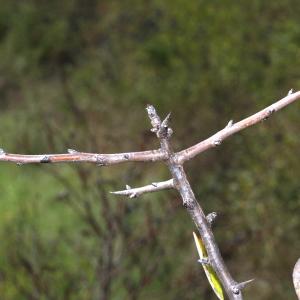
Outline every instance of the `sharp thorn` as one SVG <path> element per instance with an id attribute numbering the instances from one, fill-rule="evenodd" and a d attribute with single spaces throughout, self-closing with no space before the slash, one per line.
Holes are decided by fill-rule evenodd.
<path id="1" fill-rule="evenodd" d="M 233 123 L 233 120 L 230 120 L 226 126 L 226 128 L 228 128 L 232 127 Z"/>
<path id="2" fill-rule="evenodd" d="M 126 185 L 126 190 L 128 190 L 132 188 L 128 185 Z"/>
<path id="3" fill-rule="evenodd" d="M 287 95 L 289 95 L 293 94 L 293 89 L 290 89 Z"/>
<path id="4" fill-rule="evenodd" d="M 169 127 L 168 126 L 169 121 L 170 119 L 171 113 L 169 113 L 163 121 L 162 120 L 161 126 L 165 128 Z"/>
<path id="5" fill-rule="evenodd" d="M 233 293 L 237 294 L 243 289 L 244 289 L 246 285 L 254 281 L 255 280 L 254 278 L 237 284 L 232 288 L 233 292 Z"/>

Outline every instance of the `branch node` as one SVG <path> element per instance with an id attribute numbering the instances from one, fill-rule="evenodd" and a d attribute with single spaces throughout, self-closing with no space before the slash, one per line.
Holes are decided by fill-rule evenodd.
<path id="1" fill-rule="evenodd" d="M 169 122 L 171 114 L 170 112 L 166 117 L 161 123 L 159 126 L 158 135 L 159 138 L 168 138 L 172 135 L 173 131 L 169 126 Z"/>
<path id="2" fill-rule="evenodd" d="M 67 152 L 70 154 L 75 154 L 79 152 L 73 149 L 67 149 Z"/>
<path id="3" fill-rule="evenodd" d="M 271 115 L 277 111 L 273 108 L 271 109 L 269 109 L 268 114 Z"/>
<path id="4" fill-rule="evenodd" d="M 96 155 L 96 162 L 97 166 L 103 166 L 107 165 L 107 161 L 104 157 L 100 155 Z"/>
<path id="5" fill-rule="evenodd" d="M 151 122 L 152 127 L 151 132 L 157 133 L 160 127 L 161 123 L 160 119 L 157 114 L 155 109 L 154 106 L 150 105 L 147 105 L 146 109 Z"/>
<path id="6" fill-rule="evenodd" d="M 241 292 L 240 291 L 238 288 L 237 289 L 235 285 L 233 288 L 232 286 L 232 292 L 236 295 L 237 295 Z"/>
<path id="7" fill-rule="evenodd" d="M 216 139 L 218 140 L 214 140 L 213 143 L 214 146 L 218 146 L 221 145 L 222 141 L 222 139 Z"/>
<path id="8" fill-rule="evenodd" d="M 146 109 L 151 122 L 152 127 L 151 132 L 157 133 L 156 134 L 158 138 L 169 138 L 172 134 L 173 132 L 171 128 L 169 128 L 169 122 L 171 114 L 170 112 L 163 121 L 161 121 L 155 110 L 154 106 L 150 105 L 147 105 Z"/>
<path id="9" fill-rule="evenodd" d="M 134 192 L 130 194 L 129 197 L 129 198 L 133 199 L 131 198 L 136 198 L 138 196 L 136 192 Z"/>
<path id="10" fill-rule="evenodd" d="M 123 158 L 124 157 L 127 161 L 129 159 L 129 155 L 128 154 L 124 154 Z"/>
<path id="11" fill-rule="evenodd" d="M 217 213 L 215 212 L 211 212 L 213 213 L 209 213 L 206 217 L 207 222 L 208 222 L 211 226 L 217 217 Z"/>
<path id="12" fill-rule="evenodd" d="M 151 185 L 155 187 L 159 186 L 158 185 L 156 182 L 152 182 Z"/>
<path id="13" fill-rule="evenodd" d="M 173 132 L 172 128 L 168 128 L 167 131 L 167 138 L 170 138 L 172 136 Z"/>
<path id="14" fill-rule="evenodd" d="M 183 207 L 189 210 L 193 210 L 195 206 L 195 203 L 192 201 L 184 201 L 183 203 Z"/>
<path id="15" fill-rule="evenodd" d="M 49 156 L 44 156 L 40 161 L 40 163 L 50 163 L 51 161 Z"/>
<path id="16" fill-rule="evenodd" d="M 267 112 L 266 116 L 263 118 L 263 121 L 266 121 L 272 114 L 276 112 L 277 111 L 273 108 L 270 108 Z"/>
<path id="17" fill-rule="evenodd" d="M 198 262 L 203 265 L 207 266 L 211 265 L 210 259 L 207 257 L 203 257 L 205 258 L 198 259 Z"/>

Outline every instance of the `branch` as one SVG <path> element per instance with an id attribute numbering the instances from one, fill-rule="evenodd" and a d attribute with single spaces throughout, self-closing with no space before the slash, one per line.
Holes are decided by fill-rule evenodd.
<path id="1" fill-rule="evenodd" d="M 72 149 L 68 149 L 68 153 L 64 154 L 52 154 L 30 155 L 15 154 L 7 153 L 2 149 L 0 149 L 0 161 L 13 162 L 19 164 L 19 165 L 33 163 L 68 163 L 72 162 L 81 163 L 85 162 L 94 163 L 100 166 L 104 166 L 117 164 L 127 162 L 149 162 L 161 161 L 166 159 L 166 155 L 160 150 L 153 150 L 137 152 L 131 152 L 111 154 L 103 154 L 91 153 L 79 152 Z"/>
<path id="2" fill-rule="evenodd" d="M 209 149 L 217 146 L 221 144 L 225 139 L 234 134 L 246 128 L 256 124 L 267 119 L 274 113 L 292 103 L 300 99 L 300 91 L 293 93 L 290 91 L 288 95 L 282 99 L 262 110 L 253 115 L 246 118 L 234 124 L 231 120 L 226 127 L 212 136 L 207 139 L 200 142 L 188 148 L 177 153 L 177 159 L 178 163 L 182 164 L 186 161 L 191 159 L 197 155 Z"/>
<path id="3" fill-rule="evenodd" d="M 151 131 L 155 132 L 160 141 L 161 149 L 166 153 L 168 158 L 166 162 L 174 180 L 175 187 L 180 194 L 184 205 L 198 229 L 207 252 L 209 261 L 210 261 L 212 267 L 218 276 L 230 300 L 243 300 L 241 290 L 238 285 L 231 276 L 223 260 L 211 229 L 211 225 L 207 220 L 203 211 L 196 199 L 185 172 L 182 165 L 176 161 L 176 156 L 172 149 L 169 139 L 172 132 L 166 121 L 161 121 L 154 107 L 148 104 L 147 109 L 148 115 L 151 121 L 153 127 Z M 168 120 L 168 116 L 165 120 Z"/>
<path id="4" fill-rule="evenodd" d="M 145 193 L 149 193 L 159 191 L 161 190 L 174 188 L 174 183 L 173 179 L 171 179 L 166 181 L 160 182 L 153 182 L 152 184 L 141 187 L 135 188 L 131 188 L 131 187 L 127 185 L 126 188 L 126 190 L 111 192 L 110 193 L 118 195 L 124 195 L 129 197 L 130 198 L 134 198 L 139 196 Z"/>
<path id="5" fill-rule="evenodd" d="M 288 95 L 284 98 L 255 114 L 235 124 L 231 120 L 226 127 L 211 137 L 191 147 L 176 153 L 173 150 L 169 141 L 172 134 L 172 130 L 169 126 L 170 113 L 162 122 L 157 114 L 153 106 L 147 106 L 147 110 L 152 126 L 152 130 L 157 136 L 160 142 L 161 149 L 148 151 L 107 154 L 88 153 L 80 152 L 71 149 L 65 154 L 22 155 L 6 153 L 3 149 L 0 149 L 0 161 L 14 162 L 18 164 L 37 163 L 87 162 L 94 163 L 100 166 L 104 166 L 128 162 L 148 162 L 165 161 L 172 175 L 172 179 L 167 181 L 132 189 L 130 187 L 125 191 L 113 192 L 116 194 L 134 197 L 147 192 L 152 192 L 168 188 L 176 188 L 180 194 L 184 205 L 198 229 L 206 249 L 210 264 L 217 274 L 230 300 L 243 300 L 241 289 L 250 281 L 238 284 L 234 281 L 227 268 L 220 253 L 211 228 L 211 224 L 215 214 L 211 214 L 206 217 L 201 207 L 197 201 L 190 185 L 183 167 L 184 162 L 213 147 L 220 145 L 225 139 L 233 134 L 268 118 L 275 112 L 294 102 L 300 98 L 300 91 L 293 93 L 291 90 Z M 294 274 L 298 274 L 296 268 L 299 264 L 299 261 L 295 268 Z M 296 286 L 297 294 L 299 289 L 297 284 Z"/>
<path id="6" fill-rule="evenodd" d="M 78 152 L 72 149 L 68 149 L 68 153 L 62 154 L 51 154 L 29 155 L 7 153 L 2 149 L 0 147 L 0 161 L 13 162 L 19 164 L 19 165 L 33 163 L 68 163 L 72 162 L 77 163 L 94 163 L 100 166 L 112 165 L 127 162 L 151 162 L 164 161 L 167 159 L 167 155 L 162 149 L 136 152 L 129 152 L 110 154 L 105 154 Z M 290 104 L 300 98 L 300 91 L 293 93 L 289 93 L 288 96 L 259 112 L 233 125 L 231 120 L 225 128 L 209 138 L 177 153 L 176 154 L 176 161 L 180 164 L 211 148 L 215 147 L 221 144 L 224 139 L 235 133 L 266 119 L 272 114 Z M 156 133 L 159 137 L 163 136 L 170 137 L 172 134 L 172 130 L 168 126 L 170 115 L 170 113 L 163 122 L 159 121 L 163 125 L 158 128 L 158 121 L 155 117 L 151 119 L 152 125 L 153 126 L 152 131 Z M 151 111 L 147 113 L 151 114 Z"/>

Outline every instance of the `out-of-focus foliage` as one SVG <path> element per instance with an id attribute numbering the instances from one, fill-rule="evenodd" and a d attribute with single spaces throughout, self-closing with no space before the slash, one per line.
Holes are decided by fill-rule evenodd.
<path id="1" fill-rule="evenodd" d="M 149 102 L 155 104 L 162 115 L 172 110 L 174 135 L 173 144 L 178 149 L 188 146 L 224 127 L 230 119 L 237 120 L 284 96 L 292 87 L 300 89 L 300 73 L 298 63 L 300 59 L 300 8 L 298 0 L 250 1 L 190 1 L 176 0 L 80 1 L 76 0 L 62 1 L 2 1 L 0 11 L 0 146 L 10 153 L 60 153 L 69 148 L 85 151 L 110 152 L 150 149 L 157 146 L 156 139 L 148 132 L 149 126 L 144 107 Z M 215 299 L 199 265 L 191 234 L 194 228 L 175 193 L 164 192 L 134 200 L 112 198 L 108 193 L 127 184 L 135 186 L 169 178 L 164 165 L 133 164 L 101 169 L 93 165 L 15 166 L 2 163 L 0 167 L 0 296 L 4 299 Z M 245 290 L 245 299 L 292 299 L 294 295 L 291 277 L 292 268 L 299 255 L 300 209 L 300 162 L 298 158 L 300 143 L 299 104 L 294 104 L 268 121 L 232 137 L 219 148 L 207 153 L 187 164 L 187 170 L 196 194 L 206 212 L 217 211 L 221 214 L 214 228 L 223 255 L 236 279 L 243 280 L 256 277 L 255 283 Z"/>

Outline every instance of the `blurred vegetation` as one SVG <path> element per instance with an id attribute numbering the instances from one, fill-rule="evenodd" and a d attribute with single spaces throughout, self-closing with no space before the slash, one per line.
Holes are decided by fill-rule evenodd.
<path id="1" fill-rule="evenodd" d="M 149 132 L 149 124 L 145 112 L 145 103 L 154 103 L 162 115 L 172 110 L 175 148 L 181 149 L 192 144 L 224 127 L 230 119 L 237 121 L 286 95 L 291 88 L 300 89 L 300 39 L 299 2 L 295 0 L 253 1 L 233 1 L 133 0 L 121 1 L 73 0 L 63 1 L 12 0 L 1 2 L 0 17 L 0 145 L 9 153 L 64 153 L 68 149 L 105 153 L 156 148 L 157 141 Z M 193 225 L 175 192 L 163 192 L 134 200 L 114 198 L 108 192 L 129 184 L 134 186 L 169 178 L 165 166 L 157 164 L 131 164 L 106 168 L 84 165 L 18 166 L 2 163 L 0 167 L 0 299 L 215 299 L 200 267 L 196 263 L 197 256 L 192 237 Z M 196 194 L 206 212 L 218 211 L 220 215 L 214 230 L 225 260 L 237 281 L 256 277 L 255 283 L 245 290 L 245 299 L 295 299 L 291 277 L 293 266 L 299 256 L 300 208 L 300 162 L 298 158 L 300 143 L 299 104 L 295 104 L 267 121 L 232 137 L 219 148 L 207 153 L 187 164 L 187 170 Z"/>

